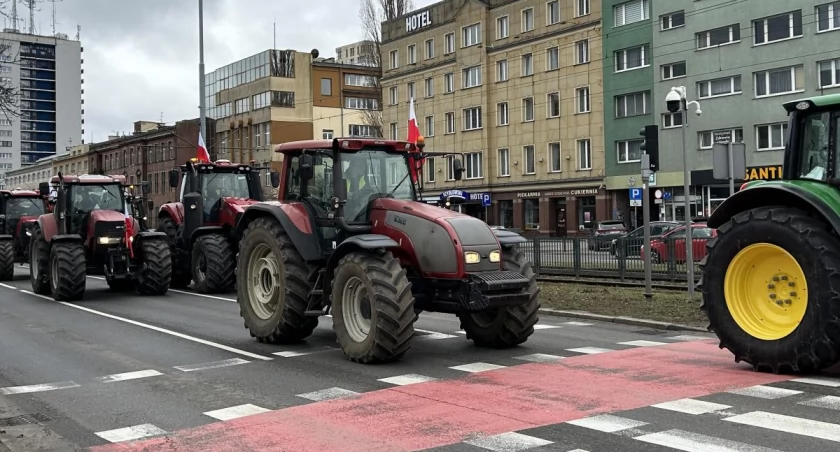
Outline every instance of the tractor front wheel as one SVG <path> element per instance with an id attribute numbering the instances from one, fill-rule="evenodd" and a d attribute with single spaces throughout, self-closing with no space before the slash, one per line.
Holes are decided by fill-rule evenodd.
<path id="1" fill-rule="evenodd" d="M 39 295 L 51 295 L 50 272 L 50 244 L 46 241 L 41 229 L 36 226 L 33 230 L 32 237 L 29 250 L 30 254 L 29 260 L 30 268 L 30 280 L 33 292 Z"/>
<path id="2" fill-rule="evenodd" d="M 141 257 L 142 268 L 139 272 L 136 289 L 138 293 L 148 295 L 163 295 L 167 293 L 169 288 L 173 269 L 171 258 L 171 250 L 168 244 L 162 240 L 142 240 L 138 250 Z"/>
<path id="3" fill-rule="evenodd" d="M 410 340 L 414 333 L 413 325 L 416 318 L 413 295 L 406 271 L 392 253 L 374 254 L 367 252 L 354 252 L 345 256 L 339 261 L 334 274 L 331 293 L 333 323 L 338 342 L 344 353 L 351 361 L 365 363 L 394 361 L 399 359 L 410 349 Z"/>
<path id="4" fill-rule="evenodd" d="M 840 307 L 836 301 L 840 296 L 840 245 L 828 225 L 800 210 L 786 207 L 761 207 L 739 213 L 717 230 L 717 236 L 707 244 L 707 256 L 701 265 L 703 274 L 701 288 L 703 299 L 702 307 L 710 321 L 709 329 L 717 334 L 721 346 L 734 354 L 736 362 L 745 361 L 758 370 L 770 370 L 776 373 L 801 372 L 815 372 L 830 366 L 840 360 Z"/>
<path id="5" fill-rule="evenodd" d="M 50 282 L 53 299 L 57 301 L 77 301 L 82 299 L 85 291 L 86 279 L 85 251 L 82 242 L 67 242 L 52 243 L 49 261 Z"/>
<path id="6" fill-rule="evenodd" d="M 525 342 L 534 333 L 534 326 L 539 321 L 538 313 L 541 306 L 538 298 L 540 290 L 536 280 L 536 275 L 532 268 L 531 264 L 523 252 L 514 248 L 508 248 L 503 251 L 502 256 L 504 270 L 519 272 L 530 281 L 527 290 L 529 297 L 527 303 L 497 308 L 483 312 L 466 312 L 458 314 L 462 328 L 466 334 L 467 339 L 472 340 L 476 346 L 500 349 L 513 347 Z"/>
<path id="7" fill-rule="evenodd" d="M 167 216 L 159 218 L 159 229 L 167 234 L 172 262 L 172 273 L 170 283 L 170 287 L 177 288 L 186 288 L 192 280 L 192 276 L 189 272 L 184 270 L 183 265 L 177 262 L 178 257 L 177 242 L 178 227 L 174 220 Z"/>
<path id="8" fill-rule="evenodd" d="M 200 293 L 222 293 L 231 290 L 234 285 L 235 254 L 232 246 L 226 236 L 219 234 L 208 234 L 197 238 L 192 253 L 192 275 L 195 289 Z"/>
<path id="9" fill-rule="evenodd" d="M 10 281 L 14 279 L 14 271 L 15 257 L 14 242 L 11 240 L 0 241 L 0 281 Z"/>

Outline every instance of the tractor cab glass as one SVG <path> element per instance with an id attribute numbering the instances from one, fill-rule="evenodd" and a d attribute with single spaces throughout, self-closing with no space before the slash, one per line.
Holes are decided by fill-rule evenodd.
<path id="1" fill-rule="evenodd" d="M 6 231 L 0 231 L 0 234 L 13 234 L 17 228 L 17 224 L 22 217 L 38 217 L 44 213 L 44 205 L 41 197 L 8 197 L 5 202 L 5 219 Z"/>
<path id="2" fill-rule="evenodd" d="M 831 112 L 819 112 L 811 114 L 807 114 L 802 120 L 799 146 L 800 151 L 799 178 L 826 182 L 828 178 L 828 170 L 830 158 L 829 141 L 831 126 Z"/>
<path id="3" fill-rule="evenodd" d="M 216 167 L 198 167 L 196 186 L 197 191 L 203 196 L 202 201 L 204 218 L 204 222 L 214 222 L 218 220 L 223 198 L 236 198 L 262 200 L 261 180 L 258 172 L 250 171 L 241 172 L 233 166 L 227 169 Z M 190 179 L 192 175 L 190 171 L 180 171 L 180 198 L 182 202 L 185 194 L 190 190 Z M 178 169 L 174 170 L 175 180 L 170 179 L 170 185 L 177 182 Z"/>
<path id="4" fill-rule="evenodd" d="M 111 184 L 70 184 L 66 185 L 67 195 L 67 211 L 71 218 L 69 233 L 80 234 L 86 238 L 87 225 L 92 210 L 111 210 L 127 215 L 128 211 L 124 198 L 123 188 L 117 183 Z"/>

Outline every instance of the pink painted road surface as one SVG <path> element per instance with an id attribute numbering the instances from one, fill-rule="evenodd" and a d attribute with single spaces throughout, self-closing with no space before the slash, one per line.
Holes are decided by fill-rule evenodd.
<path id="1" fill-rule="evenodd" d="M 348 398 L 314 403 L 174 432 L 164 437 L 93 447 L 93 452 L 130 451 L 202 452 L 251 451 L 339 452 L 412 451 L 458 443 L 478 435 L 490 435 L 559 423 L 594 415 L 639 408 L 668 401 L 701 396 L 751 386 L 788 380 L 794 377 L 753 372 L 747 365 L 735 364 L 730 353 L 719 349 L 714 341 L 701 341 L 640 348 L 569 358 L 550 364 L 529 364 L 478 373 L 459 379 L 421 383 L 371 392 Z"/>

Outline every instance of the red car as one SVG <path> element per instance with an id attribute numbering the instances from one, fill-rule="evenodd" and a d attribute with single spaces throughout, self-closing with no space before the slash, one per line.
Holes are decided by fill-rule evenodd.
<path id="1" fill-rule="evenodd" d="M 676 228 L 656 239 L 651 241 L 651 263 L 659 263 L 673 259 L 669 254 L 669 250 L 673 250 L 676 258 L 676 262 L 683 263 L 686 261 L 686 241 L 685 226 Z M 693 257 L 694 261 L 700 261 L 706 256 L 706 245 L 707 241 L 716 236 L 716 230 L 711 228 L 707 227 L 705 222 L 701 223 L 692 223 L 692 229 Z M 646 249 L 642 246 L 640 252 L 641 259 L 644 259 Z M 669 242 L 673 242 L 672 246 Z"/>

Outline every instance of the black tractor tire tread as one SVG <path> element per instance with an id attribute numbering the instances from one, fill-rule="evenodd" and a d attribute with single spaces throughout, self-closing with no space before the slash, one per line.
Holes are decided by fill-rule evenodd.
<path id="1" fill-rule="evenodd" d="M 473 341 L 476 346 L 487 348 L 501 349 L 514 347 L 526 342 L 534 332 L 534 326 L 539 322 L 539 312 L 541 305 L 539 298 L 541 290 L 537 282 L 537 275 L 533 270 L 532 265 L 523 252 L 516 248 L 503 249 L 502 256 L 504 270 L 518 272 L 529 280 L 528 292 L 529 296 L 527 303 L 500 308 L 503 318 L 487 329 L 482 329 L 472 321 L 468 312 L 463 312 L 458 314 L 461 324 L 461 328 L 466 334 L 466 338 Z"/>
<path id="2" fill-rule="evenodd" d="M 33 230 L 30 246 L 37 254 L 35 259 L 30 259 L 30 281 L 33 293 L 40 295 L 51 296 L 51 288 L 49 276 L 50 245 L 45 239 L 42 231 L 37 225 Z M 37 267 L 40 270 L 41 280 L 35 280 L 33 276 L 33 269 Z"/>
<path id="3" fill-rule="evenodd" d="M 157 229 L 167 234 L 167 239 L 170 249 L 170 253 L 172 261 L 172 273 L 170 283 L 170 288 L 187 288 L 192 281 L 192 276 L 187 272 L 182 271 L 176 261 L 177 257 L 177 226 L 174 220 L 168 216 L 159 217 L 158 223 L 160 227 Z"/>
<path id="4" fill-rule="evenodd" d="M 400 262 L 389 250 L 381 254 L 366 252 L 352 252 L 342 258 L 336 267 L 333 277 L 333 282 L 341 267 L 351 262 L 362 267 L 365 275 L 376 292 L 371 299 L 371 309 L 376 312 L 377 325 L 371 325 L 372 343 L 363 354 L 349 354 L 341 342 L 341 338 L 335 317 L 343 314 L 342 305 L 336 310 L 336 297 L 342 293 L 342 288 L 334 286 L 331 292 L 333 312 L 333 325 L 337 335 L 337 340 L 349 361 L 366 364 L 393 362 L 402 358 L 411 346 L 411 340 L 415 332 L 414 325 L 419 315 L 415 310 L 412 286 L 407 276 L 407 270 L 401 266 Z"/>
<path id="5" fill-rule="evenodd" d="M 171 250 L 167 243 L 162 240 L 143 240 L 140 245 L 140 254 L 143 266 L 137 279 L 136 289 L 138 293 L 146 295 L 165 295 L 169 290 L 173 267 L 171 257 Z"/>
<path id="6" fill-rule="evenodd" d="M 701 310 L 706 313 L 709 320 L 708 330 L 715 333 L 720 341 L 719 347 L 732 353 L 736 363 L 747 362 L 757 371 L 770 371 L 777 374 L 816 372 L 840 362 L 840 303 L 835 302 L 840 296 L 840 238 L 827 223 L 799 209 L 780 206 L 766 206 L 740 212 L 718 228 L 716 236 L 706 243 L 707 254 L 700 264 L 701 279 L 698 283 L 702 296 Z M 771 223 L 775 226 L 774 235 L 785 232 L 800 240 L 811 255 L 818 256 L 814 261 L 814 273 L 806 275 L 809 291 L 808 309 L 799 327 L 791 335 L 778 341 L 761 341 L 750 336 L 735 323 L 728 311 L 723 290 L 723 279 L 728 263 L 715 258 L 726 251 L 716 251 L 723 244 L 740 249 L 753 241 L 756 232 L 745 226 Z M 710 277 L 712 272 L 720 272 L 717 278 Z"/>
<path id="7" fill-rule="evenodd" d="M 50 260 L 51 260 L 51 266 L 54 260 L 58 266 L 58 280 L 54 282 L 55 286 L 52 295 L 54 300 L 59 301 L 77 301 L 82 299 L 85 291 L 86 283 L 86 263 L 85 251 L 82 243 L 78 242 L 61 242 L 52 244 Z"/>
<path id="8" fill-rule="evenodd" d="M 237 266 L 240 281 L 237 285 L 237 298 L 245 328 L 249 329 L 251 336 L 261 343 L 272 344 L 293 344 L 301 342 L 310 336 L 318 325 L 318 317 L 306 316 L 305 312 L 308 305 L 308 295 L 314 285 L 315 268 L 307 264 L 295 248 L 288 235 L 277 221 L 266 217 L 257 219 L 250 223 L 241 240 Z M 282 260 L 285 272 L 286 291 L 283 303 L 283 312 L 270 333 L 261 336 L 254 332 L 253 325 L 249 324 L 249 318 L 258 318 L 251 310 L 246 284 L 247 276 L 243 275 L 247 268 L 246 256 L 241 251 L 246 249 L 254 239 L 253 232 L 259 229 L 264 229 L 280 249 L 282 255 L 275 258 Z"/>
<path id="9" fill-rule="evenodd" d="M 14 279 L 14 271 L 15 257 L 14 242 L 11 240 L 0 241 L 0 281 L 10 281 Z"/>
<path id="10" fill-rule="evenodd" d="M 196 290 L 201 293 L 224 293 L 233 289 L 235 282 L 235 271 L 236 257 L 228 237 L 221 234 L 209 234 L 199 237 L 192 253 L 202 250 L 205 254 L 206 269 L 205 280 L 200 282 L 194 279 Z"/>

